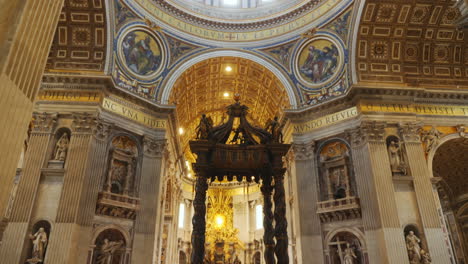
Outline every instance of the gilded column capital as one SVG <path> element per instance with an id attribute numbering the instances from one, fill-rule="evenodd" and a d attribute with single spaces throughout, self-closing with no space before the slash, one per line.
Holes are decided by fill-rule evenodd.
<path id="1" fill-rule="evenodd" d="M 144 153 L 145 155 L 159 158 L 163 157 L 164 153 L 165 153 L 167 144 L 166 139 L 160 139 L 156 140 L 148 137 L 144 137 L 143 141 Z"/>
<path id="2" fill-rule="evenodd" d="M 93 129 L 94 135 L 96 139 L 101 140 L 106 140 L 107 138 L 110 134 L 114 126 L 114 124 L 109 122 L 103 121 L 105 120 L 98 119 L 97 121 L 96 119 L 96 124 Z"/>
<path id="3" fill-rule="evenodd" d="M 96 126 L 97 122 L 96 123 L 96 118 L 95 116 L 88 113 L 73 113 L 72 115 L 73 121 L 71 126 L 73 132 L 78 133 L 91 134 Z"/>
<path id="4" fill-rule="evenodd" d="M 398 128 L 399 132 L 402 137 L 403 141 L 406 143 L 421 143 L 421 141 L 420 132 L 422 128 L 422 124 L 418 123 L 399 123 Z"/>
<path id="5" fill-rule="evenodd" d="M 57 121 L 57 114 L 55 113 L 40 113 L 34 112 L 36 113 L 33 113 L 32 125 L 31 129 L 33 134 L 34 133 L 51 133 L 54 128 Z"/>
<path id="6" fill-rule="evenodd" d="M 293 143 L 292 148 L 294 155 L 294 159 L 297 160 L 308 160 L 314 158 L 315 142 L 311 141 L 313 142 L 305 143 L 294 144 Z"/>

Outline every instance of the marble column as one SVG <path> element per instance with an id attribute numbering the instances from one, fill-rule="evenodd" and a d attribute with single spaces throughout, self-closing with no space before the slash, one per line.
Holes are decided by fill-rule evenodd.
<path id="1" fill-rule="evenodd" d="M 445 243 L 442 243 L 445 239 L 437 209 L 437 205 L 438 201 L 436 201 L 429 175 L 430 175 L 419 133 L 420 126 L 415 124 L 400 124 L 399 130 L 402 136 L 406 151 L 411 174 L 415 178 L 413 182 L 420 215 L 428 247 L 429 252 L 432 258 L 432 262 L 441 264 L 450 263 L 449 249 Z"/>
<path id="2" fill-rule="evenodd" d="M 28 128 L 32 113 L 33 103 L 37 93 L 60 13 L 64 0 L 26 0 L 22 1 L 16 0 L 1 0 L 0 7 L 0 124 L 5 124 L 2 128 L 0 135 L 0 146 L 2 146 L 2 158 L 0 162 L 0 200 L 0 241 L 2 241 L 3 233 L 3 228 L 8 220 L 5 215 L 9 197 L 12 187 L 17 163 L 20 156 L 25 138 L 25 132 Z"/>
<path id="3" fill-rule="evenodd" d="M 97 140 L 93 135 L 96 123 L 96 118 L 89 114 L 73 114 L 72 131 L 65 170 L 62 189 L 58 206 L 55 224 L 50 236 L 48 250 L 45 261 L 47 263 L 54 264 L 65 263 L 69 264 L 78 263 L 84 263 L 86 260 L 86 253 L 88 249 L 86 245 L 90 245 L 89 236 L 91 233 L 91 222 L 94 212 L 91 212 L 91 208 L 96 205 L 98 182 L 100 170 L 104 167 L 105 148 L 105 144 Z"/>
<path id="4" fill-rule="evenodd" d="M 41 176 L 41 170 L 45 165 L 49 159 L 47 150 L 49 149 L 50 141 L 57 117 L 56 114 L 34 113 L 33 117 L 31 134 L 29 140 L 28 149 L 25 155 L 25 161 L 22 176 L 18 184 L 16 196 L 14 201 L 9 224 L 6 229 L 0 250 L 0 259 L 6 263 L 19 263 L 26 260 L 25 243 L 29 231 L 31 214 L 33 209 Z"/>
<path id="5" fill-rule="evenodd" d="M 403 231 L 399 220 L 392 176 L 385 140 L 385 131 L 386 123 L 382 122 L 363 122 L 358 129 L 352 131 L 351 135 L 353 150 L 353 163 L 355 167 L 358 193 L 361 203 L 362 218 L 365 231 L 370 263 L 409 263 L 406 248 Z"/>
<path id="6" fill-rule="evenodd" d="M 135 231 L 132 252 L 132 263 L 153 263 L 153 255 L 157 237 L 156 228 L 157 214 L 160 203 L 160 189 L 162 179 L 161 172 L 161 167 L 163 155 L 166 148 L 166 139 L 161 139 L 157 140 L 146 137 L 144 139 L 144 152 L 141 173 L 139 190 L 140 206 L 140 210 L 137 214 L 135 225 Z"/>
<path id="7" fill-rule="evenodd" d="M 315 264 L 320 264 L 324 263 L 323 247 L 321 225 L 320 219 L 317 213 L 318 191 L 318 170 L 316 156 L 314 150 L 314 142 L 303 144 L 294 144 L 293 147 L 296 172 L 295 171 L 296 181 L 297 209 L 299 221 L 298 238 L 300 244 L 302 256 L 302 263 L 308 263 L 313 259 Z"/>

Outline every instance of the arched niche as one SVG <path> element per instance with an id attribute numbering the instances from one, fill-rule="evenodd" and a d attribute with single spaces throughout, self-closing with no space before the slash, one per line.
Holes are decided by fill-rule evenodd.
<path id="1" fill-rule="evenodd" d="M 407 159 L 405 155 L 404 146 L 401 141 L 400 138 L 394 135 L 389 135 L 386 139 L 387 152 L 388 154 L 390 164 L 390 168 L 393 176 L 405 176 L 409 174 L 408 167 Z"/>
<path id="2" fill-rule="evenodd" d="M 450 134 L 443 137 L 438 144 L 428 155 L 428 164 L 432 169 L 433 178 L 431 179 L 436 187 L 444 216 L 445 223 L 447 228 L 453 255 L 460 264 L 468 261 L 468 184 L 466 177 L 468 170 L 468 138 L 460 137 L 460 134 Z"/>
<path id="3" fill-rule="evenodd" d="M 92 264 L 125 264 L 129 263 L 130 259 L 130 247 L 128 237 L 122 232 L 119 229 L 110 227 L 99 232 L 93 242 L 93 251 L 90 257 Z"/>
<path id="4" fill-rule="evenodd" d="M 106 179 L 103 185 L 103 191 L 120 195 L 132 196 L 136 196 L 136 179 L 138 163 L 138 157 L 139 153 L 137 141 L 128 135 L 115 135 L 112 139 L 110 143 L 108 165 Z"/>
<path id="5" fill-rule="evenodd" d="M 32 226 L 30 234 L 28 236 L 29 241 L 26 245 L 26 261 L 32 260 L 33 261 L 44 260 L 47 252 L 47 248 L 49 241 L 51 230 L 51 225 L 49 221 L 43 220 L 39 220 Z M 37 263 L 42 263 L 41 261 Z"/>
<path id="6" fill-rule="evenodd" d="M 320 200 L 323 201 L 341 199 L 352 197 L 355 197 L 357 193 L 353 167 L 352 165 L 350 149 L 346 142 L 339 139 L 333 139 L 323 143 L 319 148 L 318 155 L 318 159 L 320 171 L 319 183 L 320 189 Z"/>
<path id="7" fill-rule="evenodd" d="M 261 253 L 260 251 L 256 251 L 258 252 L 254 253 L 252 260 L 252 263 L 255 264 L 261 264 L 261 258 L 262 260 Z"/>
<path id="8" fill-rule="evenodd" d="M 349 228 L 346 228 L 333 231 L 328 234 L 325 240 L 327 244 L 325 251 L 325 256 L 327 263 L 334 264 L 369 264 L 368 256 L 364 236 L 362 233 L 357 230 Z"/>
<path id="9" fill-rule="evenodd" d="M 66 162 L 69 151 L 71 135 L 71 130 L 66 127 L 59 127 L 55 132 L 52 140 L 51 141 L 49 162 L 48 163 L 48 167 L 53 168 L 64 168 L 65 162 Z"/>

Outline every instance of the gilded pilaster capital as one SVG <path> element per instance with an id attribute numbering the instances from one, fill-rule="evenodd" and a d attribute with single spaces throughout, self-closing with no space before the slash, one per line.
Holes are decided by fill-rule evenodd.
<path id="1" fill-rule="evenodd" d="M 55 113 L 40 113 L 34 112 L 36 113 L 33 113 L 32 125 L 31 129 L 33 134 L 34 133 L 51 133 L 54 128 L 57 121 L 57 114 Z"/>
<path id="2" fill-rule="evenodd" d="M 144 154 L 148 156 L 160 158 L 163 157 L 164 154 L 166 150 L 167 144 L 166 139 L 161 139 L 157 140 L 147 137 L 146 136 L 143 140 L 144 150 Z"/>
<path id="3" fill-rule="evenodd" d="M 109 122 L 103 121 L 105 120 L 98 119 L 97 121 L 96 119 L 96 124 L 94 128 L 94 135 L 96 139 L 101 140 L 103 141 L 107 139 L 107 138 L 110 134 L 114 126 L 114 124 Z"/>
<path id="4" fill-rule="evenodd" d="M 398 128 L 399 132 L 402 137 L 403 141 L 406 143 L 421 143 L 421 141 L 420 132 L 422 128 L 422 124 L 418 123 L 399 123 Z"/>
<path id="5" fill-rule="evenodd" d="M 91 134 L 96 126 L 97 122 L 96 123 L 96 118 L 95 116 L 88 113 L 73 113 L 72 115 L 73 121 L 71 127 L 72 127 L 72 131 L 75 133 Z"/>
<path id="6" fill-rule="evenodd" d="M 308 160 L 314 158 L 315 142 L 311 141 L 313 142 L 306 143 L 294 144 L 293 143 L 292 148 L 294 155 L 294 159 L 297 160 Z"/>

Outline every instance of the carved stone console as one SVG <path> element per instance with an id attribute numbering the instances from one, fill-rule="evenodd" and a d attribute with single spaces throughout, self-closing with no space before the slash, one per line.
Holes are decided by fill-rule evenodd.
<path id="1" fill-rule="evenodd" d="M 129 219 L 135 219 L 136 214 L 140 207 L 140 199 L 124 195 L 116 194 L 104 191 L 99 193 L 98 198 L 96 212 L 98 214 Z"/>
<path id="2" fill-rule="evenodd" d="M 361 210 L 359 198 L 355 197 L 347 197 L 347 198 L 325 201 L 317 203 L 317 214 L 319 214 L 320 219 L 322 223 L 352 219 L 361 217 Z"/>

